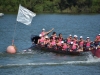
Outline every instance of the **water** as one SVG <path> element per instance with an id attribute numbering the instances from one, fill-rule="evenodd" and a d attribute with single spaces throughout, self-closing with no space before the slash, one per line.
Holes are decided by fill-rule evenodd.
<path id="1" fill-rule="evenodd" d="M 63 37 L 65 38 L 70 34 L 75 35 L 73 34 L 77 34 L 79 38 L 79 36 L 83 36 L 83 37 L 85 40 L 88 35 L 92 41 L 94 40 L 96 35 L 100 33 L 100 14 L 85 15 L 83 14 L 79 15 L 61 14 L 39 14 L 34 18 L 33 19 L 32 24 L 29 26 L 23 25 L 25 24 L 17 23 L 17 24 L 15 36 L 15 45 L 17 46 L 18 52 L 19 53 L 13 54 L 8 54 L 5 52 L 8 45 L 11 45 L 12 41 L 13 31 L 14 33 L 14 27 L 16 23 L 16 19 L 17 15 L 9 14 L 7 14 L 2 17 L 0 17 L 0 75 L 68 75 L 87 75 L 85 74 L 92 75 L 100 75 L 100 59 L 96 58 L 93 57 L 90 52 L 87 52 L 79 56 L 62 55 L 53 53 L 51 52 L 43 52 L 35 50 L 34 50 L 30 53 L 24 53 L 21 51 L 28 48 L 32 45 L 31 44 L 30 38 L 31 34 L 35 34 L 39 35 L 39 32 L 40 34 L 42 28 L 46 28 L 44 29 L 49 30 L 52 28 L 56 28 L 53 30 L 57 32 L 57 34 L 62 33 Z M 50 32 L 49 37 L 51 34 Z"/>

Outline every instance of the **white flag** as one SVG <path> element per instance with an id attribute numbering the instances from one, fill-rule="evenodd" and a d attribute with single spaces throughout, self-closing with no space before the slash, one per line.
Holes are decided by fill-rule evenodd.
<path id="1" fill-rule="evenodd" d="M 27 25 L 30 25 L 33 18 L 34 16 L 35 18 L 36 14 L 24 7 L 20 5 L 19 4 L 19 8 L 17 17 L 17 21 Z"/>

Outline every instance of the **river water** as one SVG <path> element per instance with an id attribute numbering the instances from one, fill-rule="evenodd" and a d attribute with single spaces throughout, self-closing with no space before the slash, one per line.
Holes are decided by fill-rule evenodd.
<path id="1" fill-rule="evenodd" d="M 32 34 L 39 35 L 43 27 L 44 28 L 46 29 L 46 32 L 52 28 L 58 33 L 56 34 L 62 33 L 63 37 L 66 38 L 70 35 L 69 34 L 75 35 L 75 34 L 79 36 L 83 36 L 84 39 L 86 39 L 86 37 L 90 37 L 90 38 L 92 42 L 95 38 L 100 32 L 100 14 L 74 14 L 76 15 L 68 14 L 37 14 L 37 16 L 33 18 L 32 24 L 28 26 L 25 25 L 16 21 L 16 19 L 17 15 L 13 14 L 6 14 L 2 17 L 0 17 L 0 75 L 100 75 L 100 59 L 98 58 L 94 58 L 91 54 L 91 52 L 86 52 L 79 56 L 74 56 L 57 54 L 50 52 L 44 52 L 36 50 L 34 50 L 30 53 L 24 53 L 22 52 L 23 50 L 28 48 L 31 46 L 31 42 L 30 37 Z M 19 51 L 15 54 L 8 54 L 5 52 L 7 47 L 7 46 L 11 45 L 14 31 L 15 24 L 16 25 L 15 40 L 15 44 L 18 50 Z M 49 35 L 50 36 L 52 33 L 49 34 Z"/>

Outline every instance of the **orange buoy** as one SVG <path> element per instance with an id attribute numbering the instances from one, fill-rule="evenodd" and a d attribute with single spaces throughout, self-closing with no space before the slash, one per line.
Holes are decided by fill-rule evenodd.
<path id="1" fill-rule="evenodd" d="M 8 52 L 6 53 L 15 54 L 17 50 L 15 46 L 13 45 L 9 46 L 8 46 L 6 51 Z"/>

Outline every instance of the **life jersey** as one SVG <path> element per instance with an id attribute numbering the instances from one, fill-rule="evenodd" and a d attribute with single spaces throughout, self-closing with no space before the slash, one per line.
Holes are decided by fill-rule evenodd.
<path id="1" fill-rule="evenodd" d="M 47 44 L 51 41 L 49 40 L 46 40 L 44 41 L 46 45 Z"/>
<path id="2" fill-rule="evenodd" d="M 63 50 L 66 50 L 68 48 L 66 44 L 65 43 L 62 47 Z"/>
<path id="3" fill-rule="evenodd" d="M 75 43 L 73 43 L 72 48 L 72 50 L 75 50 L 77 47 Z"/>
<path id="4" fill-rule="evenodd" d="M 42 36 L 40 40 L 39 38 L 39 42 L 41 43 L 45 41 L 45 38 L 43 37 Z"/>
<path id="5" fill-rule="evenodd" d="M 70 45 L 71 39 L 68 38 L 67 40 L 67 44 L 68 42 Z"/>
<path id="6" fill-rule="evenodd" d="M 79 44 L 79 46 L 83 46 L 84 42 L 82 41 L 80 41 Z"/>
<path id="7" fill-rule="evenodd" d="M 52 36 L 53 40 L 57 39 L 56 38 L 56 36 Z"/>
<path id="8" fill-rule="evenodd" d="M 54 46 L 56 44 L 55 41 L 50 42 L 51 45 Z"/>
<path id="9" fill-rule="evenodd" d="M 59 41 L 62 41 L 64 39 L 60 37 L 59 36 Z"/>
<path id="10" fill-rule="evenodd" d="M 86 45 L 86 47 L 90 47 L 90 42 L 87 42 Z"/>
<path id="11" fill-rule="evenodd" d="M 60 46 L 61 48 L 61 44 L 60 40 L 57 44 L 57 46 Z"/>
<path id="12" fill-rule="evenodd" d="M 77 40 L 75 38 L 73 42 L 76 43 L 77 43 Z"/>

